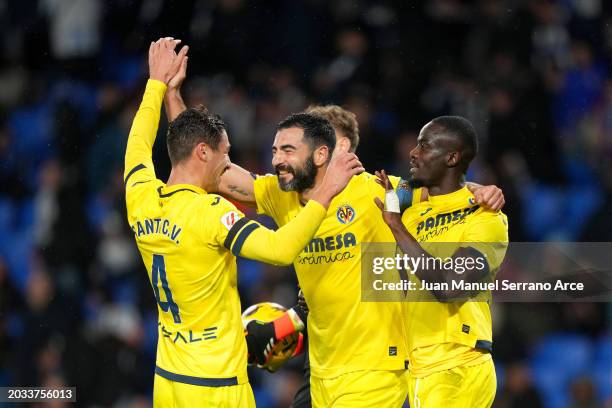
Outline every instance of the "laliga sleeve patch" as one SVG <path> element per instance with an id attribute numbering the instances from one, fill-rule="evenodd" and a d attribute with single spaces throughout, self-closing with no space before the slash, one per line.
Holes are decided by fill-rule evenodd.
<path id="1" fill-rule="evenodd" d="M 243 217 L 241 214 L 235 211 L 231 211 L 226 213 L 221 217 L 221 222 L 229 232 L 234 225 L 237 221 Z"/>

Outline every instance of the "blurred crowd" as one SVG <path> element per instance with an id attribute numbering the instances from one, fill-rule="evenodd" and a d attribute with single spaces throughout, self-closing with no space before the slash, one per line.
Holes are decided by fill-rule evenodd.
<path id="1" fill-rule="evenodd" d="M 0 371 L 0 385 L 76 385 L 79 406 L 150 406 L 157 331 L 157 310 L 149 282 L 126 221 L 122 174 L 126 139 L 147 79 L 146 52 L 149 42 L 168 34 L 191 46 L 187 80 L 182 89 L 188 106 L 203 103 L 228 123 L 232 160 L 255 173 L 271 172 L 271 146 L 277 121 L 313 103 L 337 103 L 357 114 L 361 139 L 358 155 L 369 171 L 382 168 L 396 175 L 406 175 L 410 151 L 422 126 L 436 115 L 451 114 L 466 116 L 478 129 L 481 150 L 468 178 L 483 184 L 497 184 L 504 191 L 512 241 L 609 241 L 612 222 L 612 3 L 604 0 L 434 0 L 428 1 L 284 0 L 0 0 Z M 499 407 L 612 407 L 612 305 L 604 303 L 493 304 Z M 243 307 L 270 299 L 291 307 L 296 300 L 296 281 L 291 268 L 277 268 L 239 259 L 239 283 Z M 260 407 L 286 407 L 302 378 L 298 358 L 277 374 L 249 371 Z M 164 141 L 166 121 L 163 117 L 153 156 L 158 177 L 165 180 L 170 169 Z"/>

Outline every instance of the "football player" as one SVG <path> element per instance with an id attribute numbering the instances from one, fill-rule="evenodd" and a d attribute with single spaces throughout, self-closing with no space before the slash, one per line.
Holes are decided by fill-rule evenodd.
<path id="1" fill-rule="evenodd" d="M 243 333 L 240 302 L 237 290 L 236 255 L 274 264 L 290 264 L 309 242 L 325 217 L 332 198 L 343 189 L 352 176 L 364 171 L 355 154 L 339 154 L 329 161 L 334 147 L 323 141 L 312 147 L 318 162 L 335 169 L 323 177 L 295 218 L 276 231 L 272 231 L 247 218 L 232 204 L 212 191 L 217 191 L 220 178 L 231 166 L 228 154 L 230 147 L 225 124 L 218 118 L 201 109 L 187 109 L 175 118 L 168 129 L 167 145 L 172 167 L 168 181 L 164 182 L 156 177 L 152 159 L 152 149 L 156 136 L 162 103 L 169 81 L 187 65 L 187 46 L 177 54 L 174 50 L 179 40 L 163 38 L 149 46 L 149 78 L 140 107 L 135 117 L 127 142 L 124 177 L 126 193 L 127 217 L 151 281 L 159 312 L 159 332 L 154 387 L 154 405 L 160 407 L 185 407 L 204 406 L 227 407 L 254 407 L 254 397 L 247 378 L 247 348 Z M 308 129 L 319 140 L 334 142 L 334 132 L 328 122 L 310 114 L 306 119 Z"/>

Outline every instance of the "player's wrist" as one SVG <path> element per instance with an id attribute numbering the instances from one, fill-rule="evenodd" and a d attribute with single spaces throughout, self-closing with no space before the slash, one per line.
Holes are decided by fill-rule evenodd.
<path id="1" fill-rule="evenodd" d="M 397 216 L 387 217 L 386 216 L 385 221 L 393 233 L 394 232 L 399 232 L 401 229 L 403 225 L 401 221 L 401 218 L 398 213 L 391 213 Z"/>
<path id="2" fill-rule="evenodd" d="M 388 212 L 395 213 L 400 213 L 400 203 L 398 193 L 394 190 L 386 190 L 385 195 L 384 211 Z"/>
<path id="3" fill-rule="evenodd" d="M 327 210 L 330 204 L 331 200 L 323 196 L 318 195 L 314 195 L 311 199 L 311 200 L 316 202 L 322 206 L 325 210 Z"/>
<path id="4" fill-rule="evenodd" d="M 169 78 L 168 80 L 161 74 L 155 73 L 151 73 L 149 77 L 149 80 L 156 81 L 161 83 L 165 85 L 166 89 L 167 89 Z"/>
<path id="5" fill-rule="evenodd" d="M 306 318 L 307 314 L 305 314 L 298 304 L 292 308 L 288 310 L 288 314 L 291 319 L 296 331 L 300 331 L 304 330 Z"/>
<path id="6" fill-rule="evenodd" d="M 174 87 L 169 84 L 168 87 L 166 94 L 166 99 L 171 100 L 177 100 L 182 101 L 182 96 L 180 92 L 180 87 Z"/>
<path id="7" fill-rule="evenodd" d="M 150 75 L 149 79 L 151 79 L 164 83 L 167 87 L 169 83 L 171 78 L 167 73 L 165 73 L 151 72 Z"/>
<path id="8" fill-rule="evenodd" d="M 273 321 L 275 339 L 280 340 L 304 328 L 304 323 L 295 312 L 292 308 L 289 311 Z"/>
<path id="9" fill-rule="evenodd" d="M 332 189 L 326 186 L 327 185 L 322 185 L 316 190 L 311 199 L 318 202 L 320 204 L 327 210 L 334 196 Z"/>

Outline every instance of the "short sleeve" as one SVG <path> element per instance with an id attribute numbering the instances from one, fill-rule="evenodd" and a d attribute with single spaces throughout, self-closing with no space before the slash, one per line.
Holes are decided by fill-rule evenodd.
<path id="1" fill-rule="evenodd" d="M 476 215 L 476 218 L 470 221 L 467 227 L 463 241 L 469 244 L 465 246 L 468 246 L 477 250 L 486 257 L 491 271 L 497 271 L 501 265 L 505 256 L 508 244 L 508 225 L 506 215 L 500 212 L 495 213 L 493 212 L 483 211 Z"/>

